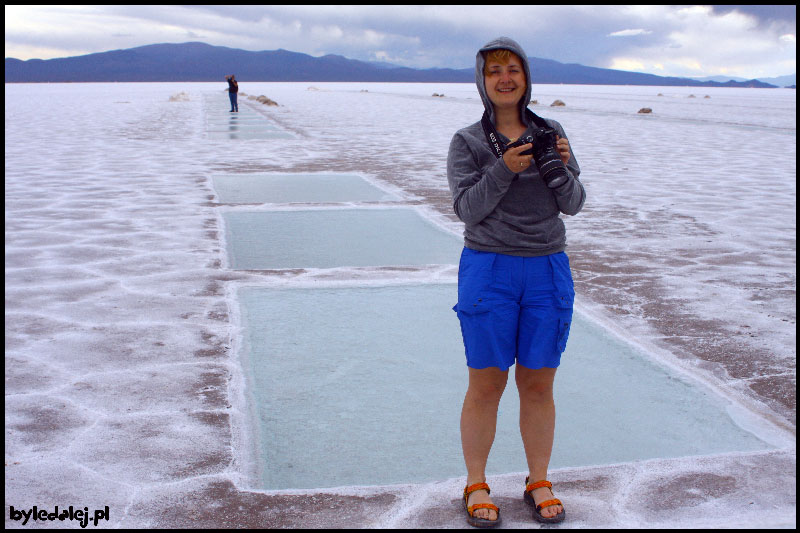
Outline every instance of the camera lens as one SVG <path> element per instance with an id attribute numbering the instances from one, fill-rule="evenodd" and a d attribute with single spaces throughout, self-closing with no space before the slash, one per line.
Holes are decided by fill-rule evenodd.
<path id="1" fill-rule="evenodd" d="M 533 133 L 533 158 L 540 175 L 549 188 L 555 188 L 565 183 L 569 178 L 564 164 L 555 148 L 556 140 L 555 130 L 551 129 L 540 128 Z"/>

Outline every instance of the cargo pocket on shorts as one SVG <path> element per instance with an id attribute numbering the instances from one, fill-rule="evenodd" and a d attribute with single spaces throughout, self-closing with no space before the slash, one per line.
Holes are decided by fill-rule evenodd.
<path id="1" fill-rule="evenodd" d="M 496 254 L 485 252 L 480 252 L 465 248 L 462 254 L 459 270 L 458 302 L 452 309 L 460 314 L 475 315 L 489 312 L 490 308 L 487 299 L 487 293 L 493 281 L 493 270 Z"/>
<path id="2" fill-rule="evenodd" d="M 575 292 L 568 257 L 564 252 L 549 256 L 553 272 L 553 282 L 556 290 L 554 294 L 556 300 L 555 307 L 558 314 L 558 327 L 557 348 L 559 353 L 564 353 L 569 335 L 572 319 Z"/>
<path id="3" fill-rule="evenodd" d="M 557 347 L 558 353 L 564 353 L 569 335 L 572 319 L 574 299 L 574 291 L 568 288 L 561 288 L 556 294 L 556 307 L 558 315 L 558 330 Z"/>

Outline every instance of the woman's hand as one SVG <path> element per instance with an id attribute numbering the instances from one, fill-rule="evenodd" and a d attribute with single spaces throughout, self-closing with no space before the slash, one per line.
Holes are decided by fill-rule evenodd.
<path id="1" fill-rule="evenodd" d="M 557 152 L 558 152 L 563 163 L 566 165 L 570 158 L 570 150 L 569 143 L 567 139 L 556 136 L 557 140 L 556 147 Z"/>
<path id="2" fill-rule="evenodd" d="M 503 155 L 503 159 L 507 167 L 514 173 L 520 173 L 527 169 L 531 165 L 533 154 L 525 155 L 521 155 L 520 153 L 531 149 L 532 145 L 529 143 L 520 146 L 508 149 Z"/>

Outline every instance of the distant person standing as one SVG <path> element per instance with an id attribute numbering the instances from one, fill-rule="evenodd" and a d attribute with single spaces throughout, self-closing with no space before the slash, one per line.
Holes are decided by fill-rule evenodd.
<path id="1" fill-rule="evenodd" d="M 229 87 L 228 89 L 230 102 L 231 102 L 231 108 L 230 112 L 238 112 L 238 84 L 236 80 L 234 75 L 226 76 Z"/>

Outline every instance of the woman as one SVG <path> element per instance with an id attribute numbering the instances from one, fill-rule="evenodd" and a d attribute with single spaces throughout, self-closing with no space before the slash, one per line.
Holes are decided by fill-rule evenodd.
<path id="1" fill-rule="evenodd" d="M 475 527 L 494 527 L 500 524 L 500 511 L 493 505 L 485 479 L 486 462 L 494 439 L 498 405 L 507 382 L 508 369 L 516 362 L 515 376 L 520 402 L 520 428 L 529 470 L 523 499 L 533 507 L 533 518 L 544 523 L 560 522 L 566 517 L 562 503 L 554 497 L 547 475 L 555 424 L 553 382 L 568 335 L 574 295 L 572 279 L 566 254 L 565 227 L 558 214 L 576 215 L 585 202 L 585 191 L 578 178 L 580 171 L 561 125 L 552 120 L 542 120 L 526 108 L 531 96 L 530 72 L 526 54 L 515 41 L 501 36 L 480 49 L 476 59 L 476 82 L 485 107 L 484 119 L 455 133 L 448 154 L 448 182 L 453 195 L 455 212 L 465 224 L 465 244 L 459 267 L 458 302 L 455 308 L 461 324 L 469 374 L 469 383 L 461 415 L 462 446 L 467 470 L 467 485 L 464 494 L 468 522 Z M 533 147 L 527 137 L 543 127 L 555 130 L 551 166 L 555 168 L 555 179 L 548 169 L 540 172 L 530 152 Z M 525 145 L 507 147 L 521 137 Z M 537 149 L 547 148 L 537 139 Z"/>

